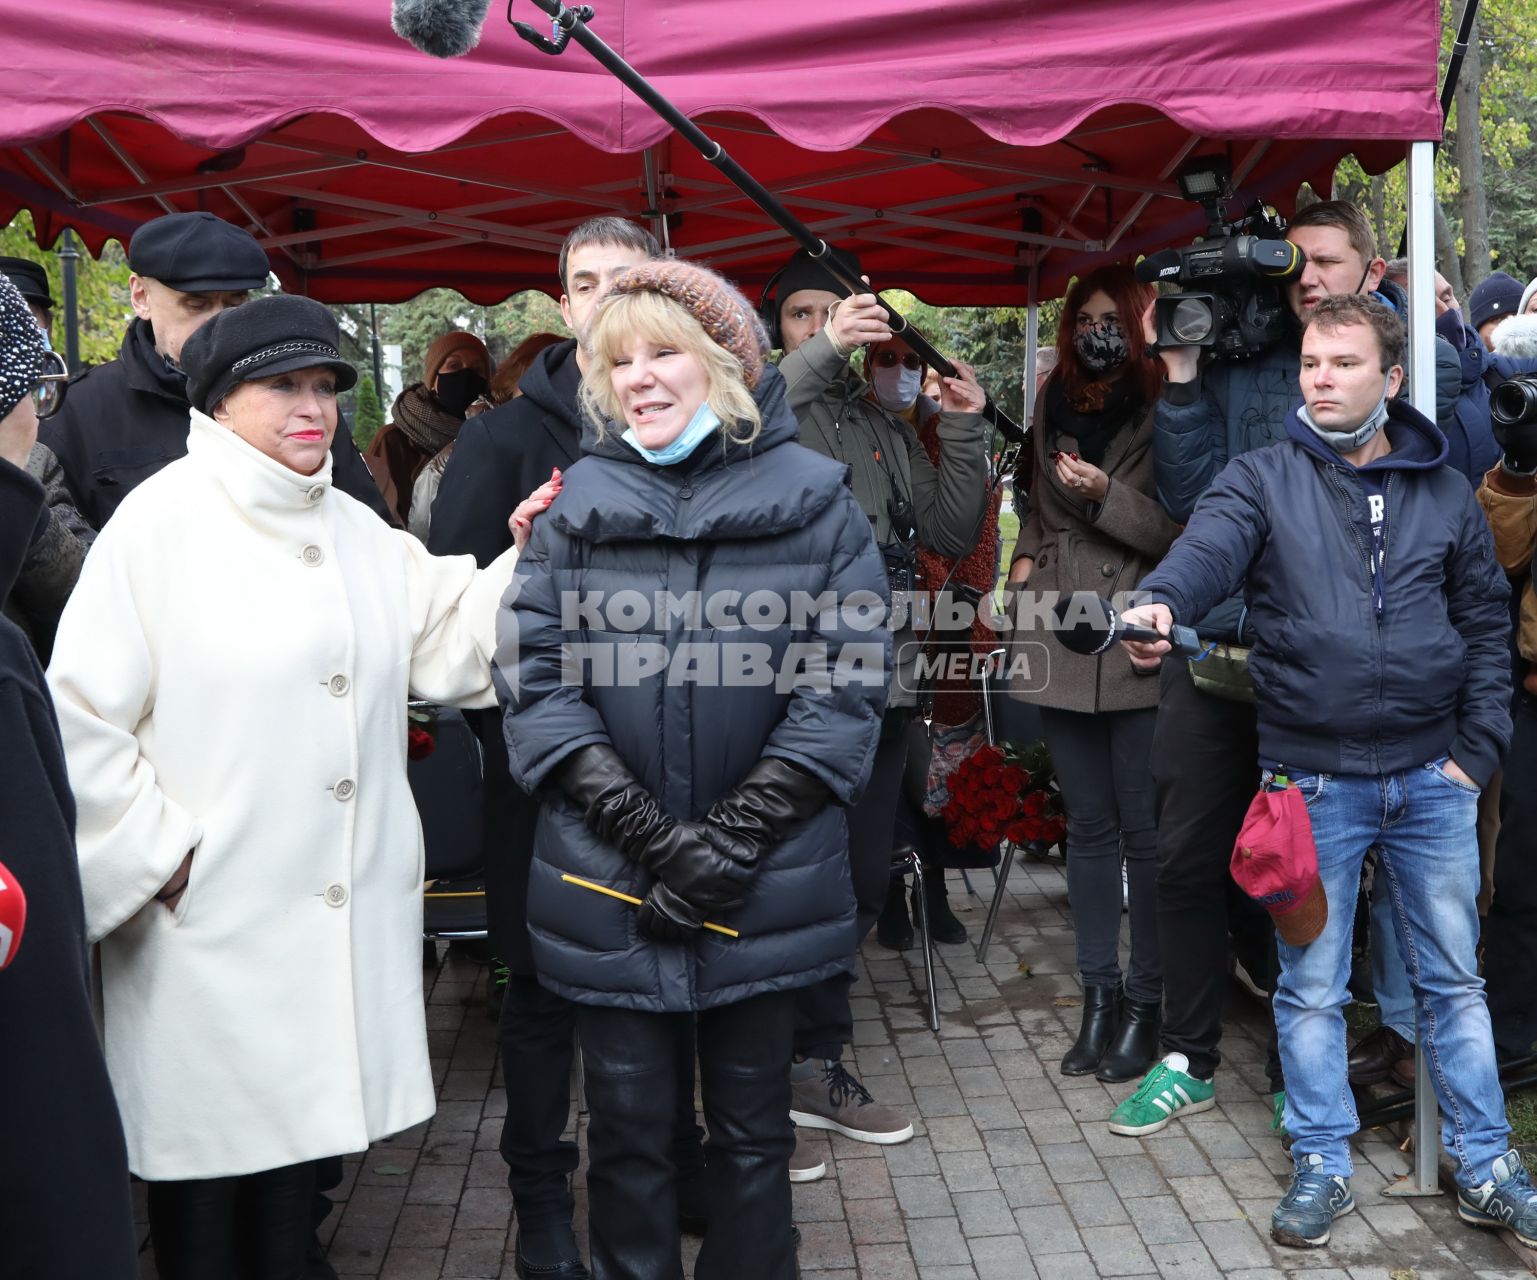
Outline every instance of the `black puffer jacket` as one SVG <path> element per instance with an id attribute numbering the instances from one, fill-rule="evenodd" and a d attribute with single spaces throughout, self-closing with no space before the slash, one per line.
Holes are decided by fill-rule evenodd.
<path id="1" fill-rule="evenodd" d="M 697 820 L 765 754 L 789 761 L 820 777 L 839 803 L 796 825 L 761 861 L 744 906 L 721 922 L 741 932 L 736 940 L 705 931 L 686 944 L 660 943 L 637 933 L 635 908 L 561 880 L 564 872 L 643 898 L 650 876 L 589 831 L 577 807 L 553 788 L 545 790 L 529 887 L 529 919 L 539 977 L 545 985 L 576 1001 L 662 1012 L 690 1011 L 732 1003 L 762 992 L 799 987 L 848 968 L 857 941 L 844 811 L 866 782 L 880 730 L 891 642 L 879 615 L 798 608 L 791 592 L 878 604 L 887 587 L 870 525 L 847 487 L 845 468 L 800 446 L 779 373 L 770 367 L 756 393 L 765 424 L 752 447 L 702 445 L 687 461 L 664 469 L 647 464 L 610 428 L 601 442 L 589 431 L 582 460 L 566 472 L 563 493 L 539 522 L 504 601 L 499 631 L 498 675 L 512 772 L 532 791 L 567 754 L 592 743 L 610 743 L 667 813 Z M 761 646 L 762 670 L 777 674 L 794 643 L 824 646 L 829 663 L 861 661 L 864 679 L 790 687 L 731 678 L 738 645 Z M 746 618 L 772 615 L 777 600 L 791 616 L 782 624 L 734 628 L 712 606 Z M 653 609 L 657 592 L 700 604 L 700 620 Z M 571 643 L 592 646 L 577 676 L 562 678 Z M 666 662 L 665 670 L 636 678 L 635 660 Z M 768 614 L 758 616 L 740 602 L 754 591 Z M 605 603 L 620 590 L 635 613 Z M 797 611 L 814 615 L 798 627 Z"/>
<path id="2" fill-rule="evenodd" d="M 1291 415 L 1289 441 L 1246 453 L 1230 462 L 1195 508 L 1186 530 L 1140 588 L 1170 607 L 1178 623 L 1198 619 L 1242 584 L 1256 640 L 1249 663 L 1257 694 L 1260 749 L 1264 763 L 1317 773 L 1380 774 L 1411 768 L 1448 754 L 1482 786 L 1495 771 L 1510 737 L 1509 586 L 1496 562 L 1489 527 L 1466 479 L 1445 465 L 1446 440 L 1431 422 L 1397 399 L 1389 403 L 1389 453 L 1367 466 L 1386 497 L 1385 558 L 1374 577 L 1368 496 L 1358 472 Z"/>
<path id="3" fill-rule="evenodd" d="M 186 455 L 190 424 L 185 375 L 169 367 L 154 347 L 153 331 L 143 319 L 134 319 L 125 335 L 118 359 L 84 370 L 72 380 L 60 411 L 40 425 L 39 440 L 58 457 L 75 506 L 92 528 L 99 531 L 130 491 L 171 462 Z M 332 446 L 334 485 L 365 504 L 385 519 L 395 523 L 344 422 L 338 426 Z"/>

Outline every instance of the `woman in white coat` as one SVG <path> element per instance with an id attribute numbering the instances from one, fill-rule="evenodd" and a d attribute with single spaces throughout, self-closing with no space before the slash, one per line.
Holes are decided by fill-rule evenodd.
<path id="1" fill-rule="evenodd" d="M 331 485 L 330 443 L 337 424 L 336 395 L 357 380 L 337 349 L 337 324 L 324 306 L 304 298 L 275 295 L 220 314 L 189 339 L 183 353 L 192 407 L 188 453 L 131 493 L 95 545 L 61 623 L 49 675 L 78 806 L 78 842 L 89 935 L 100 942 L 106 1054 L 135 1173 L 149 1182 L 151 1228 L 161 1277 L 298 1277 L 309 1232 L 311 1163 L 416 1125 L 434 1112 L 420 980 L 423 842 L 405 771 L 408 697 L 464 706 L 491 706 L 495 610 L 518 553 L 516 547 L 479 573 L 470 557 L 439 558 Z M 516 535 L 553 495 L 543 492 L 519 508 Z"/>

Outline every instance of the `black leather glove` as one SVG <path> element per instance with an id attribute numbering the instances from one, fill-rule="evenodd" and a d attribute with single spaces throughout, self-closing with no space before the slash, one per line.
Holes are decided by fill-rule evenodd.
<path id="1" fill-rule="evenodd" d="M 640 785 L 611 746 L 596 744 L 573 753 L 555 769 L 555 782 L 583 809 L 585 822 L 594 832 L 664 882 L 676 894 L 704 913 L 723 913 L 739 907 L 754 868 L 749 850 L 717 845 L 704 837 L 699 824 L 678 822 L 662 811 L 654 798 Z"/>
<path id="2" fill-rule="evenodd" d="M 1494 437 L 1504 453 L 1502 461 L 1505 468 L 1515 474 L 1530 475 L 1537 471 L 1537 422 L 1524 422 L 1507 426 L 1495 421 L 1492 428 Z"/>
<path id="3" fill-rule="evenodd" d="M 688 941 L 703 928 L 704 915 L 688 901 L 673 892 L 665 882 L 658 881 L 647 894 L 638 910 L 637 926 L 641 933 L 659 940 L 671 942 Z"/>
<path id="4" fill-rule="evenodd" d="M 737 861 L 749 860 L 755 870 L 757 861 L 777 843 L 792 823 L 814 817 L 831 800 L 831 792 L 820 779 L 780 758 L 766 757 L 759 760 L 736 788 L 719 799 L 706 815 L 704 833 L 714 846 Z"/>

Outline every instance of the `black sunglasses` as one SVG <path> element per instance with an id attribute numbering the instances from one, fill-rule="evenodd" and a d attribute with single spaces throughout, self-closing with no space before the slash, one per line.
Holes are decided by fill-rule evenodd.
<path id="1" fill-rule="evenodd" d="M 900 363 L 909 370 L 917 370 L 923 368 L 923 362 L 917 354 L 910 352 L 900 354 L 893 350 L 883 350 L 875 354 L 875 363 L 877 367 L 890 368 Z"/>

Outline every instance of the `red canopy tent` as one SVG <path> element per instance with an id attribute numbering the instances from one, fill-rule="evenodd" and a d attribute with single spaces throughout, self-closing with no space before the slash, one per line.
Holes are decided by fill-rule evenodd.
<path id="1" fill-rule="evenodd" d="M 1199 209 L 1179 199 L 1171 177 L 1186 156 L 1225 150 L 1244 193 L 1288 204 L 1303 179 L 1325 190 L 1337 161 L 1352 150 L 1373 170 L 1398 162 L 1410 141 L 1437 138 L 1438 6 L 1425 0 L 1305 0 L 1257 5 L 1247 0 L 1082 0 L 1068 7 L 1039 0 L 843 0 L 677 0 L 669 4 L 600 0 L 593 28 L 822 235 L 856 247 L 879 286 L 909 288 L 932 303 L 1002 304 L 1055 295 L 1085 263 L 1188 240 L 1203 226 Z M 785 236 L 579 48 L 548 58 L 518 39 L 494 3 L 482 45 L 465 59 L 443 63 L 416 52 L 391 32 L 385 0 L 81 0 L 51 7 L 0 0 L 13 75 L 0 121 L 0 223 L 28 208 L 45 246 L 72 226 L 93 251 L 167 209 L 206 208 L 252 229 L 268 248 L 284 285 L 327 301 L 394 301 L 439 284 L 486 303 L 527 287 L 552 288 L 554 251 L 571 225 L 600 211 L 650 218 L 675 247 L 749 283 L 762 281 L 792 247 Z M 544 22 L 535 6 L 515 2 L 515 17 Z"/>

